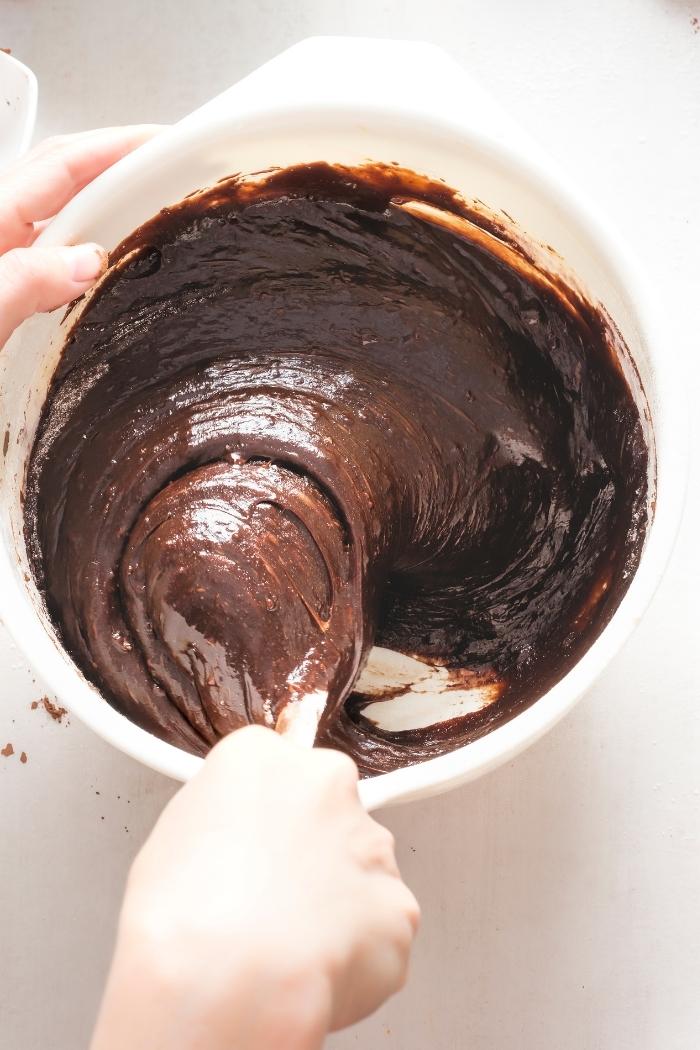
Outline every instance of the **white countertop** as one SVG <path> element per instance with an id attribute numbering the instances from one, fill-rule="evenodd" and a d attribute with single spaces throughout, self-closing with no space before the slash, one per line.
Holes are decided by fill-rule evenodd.
<path id="1" fill-rule="evenodd" d="M 330 1040 L 332 1050 L 513 1050 L 695 1050 L 700 1041 L 700 655 L 696 592 L 700 583 L 700 473 L 695 455 L 685 524 L 666 580 L 633 640 L 574 713 L 528 753 L 486 778 L 451 794 L 385 813 L 398 840 L 402 872 L 423 903 L 424 919 L 409 988 L 364 1025 Z M 700 26 L 700 0 L 432 0 L 233 0 L 200 0 L 197 15 L 194 2 L 0 0 L 0 42 L 35 70 L 40 82 L 40 135 L 110 123 L 175 119 L 304 35 L 331 33 L 425 38 L 445 46 L 566 165 L 611 216 L 650 272 L 676 334 L 675 352 L 694 402 L 700 395 L 695 361 L 700 351 Z M 175 786 L 112 750 L 71 718 L 58 724 L 30 704 L 44 694 L 3 632 L 0 636 L 0 747 L 12 742 L 16 754 L 0 758 L 0 1046 L 9 1050 L 79 1050 L 86 1045 L 108 958 L 121 889 L 130 860 Z"/>

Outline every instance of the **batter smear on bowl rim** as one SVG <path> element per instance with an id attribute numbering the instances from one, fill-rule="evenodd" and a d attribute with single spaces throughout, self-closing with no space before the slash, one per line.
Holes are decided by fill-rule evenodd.
<path id="1" fill-rule="evenodd" d="M 248 722 L 287 726 L 310 700 L 322 713 L 317 740 L 350 752 L 366 776 L 434 756 L 476 739 L 532 703 L 567 672 L 593 642 L 619 605 L 638 563 L 648 519 L 648 454 L 641 414 L 623 366 L 624 350 L 601 312 L 563 280 L 540 269 L 504 229 L 441 184 L 395 167 L 340 168 L 319 163 L 248 178 L 233 177 L 160 213 L 115 249 L 107 276 L 74 322 L 45 404 L 27 477 L 26 532 L 34 573 L 63 644 L 87 677 L 127 716 L 171 743 L 202 754 L 222 735 Z"/>

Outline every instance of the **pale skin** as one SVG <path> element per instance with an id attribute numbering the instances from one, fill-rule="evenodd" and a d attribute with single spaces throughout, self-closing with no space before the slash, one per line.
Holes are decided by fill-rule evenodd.
<path id="1" fill-rule="evenodd" d="M 262 727 L 248 727 L 217 744 L 198 774 L 172 798 L 137 856 L 127 882 L 111 969 L 91 1045 L 92 1050 L 318 1050 L 329 1032 L 363 1019 L 403 986 L 419 917 L 418 904 L 399 876 L 392 835 L 365 812 L 358 796 L 356 765 L 347 757 L 329 750 L 303 748 Z M 48 140 L 0 176 L 0 348 L 25 318 L 66 304 L 89 289 L 107 267 L 107 253 L 96 243 L 46 248 L 34 243 L 44 225 L 85 185 L 159 130 L 151 126 L 106 129 Z"/>

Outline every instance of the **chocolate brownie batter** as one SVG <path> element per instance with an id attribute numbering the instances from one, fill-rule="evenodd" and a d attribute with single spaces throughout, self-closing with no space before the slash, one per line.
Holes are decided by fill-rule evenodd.
<path id="1" fill-rule="evenodd" d="M 247 179 L 232 178 L 159 214 L 114 251 L 108 275 L 73 327 L 46 403 L 27 477 L 26 526 L 33 569 L 67 651 L 116 708 L 168 741 L 202 754 L 223 734 L 250 721 L 273 725 L 303 696 L 327 697 L 318 738 L 351 753 L 368 774 L 451 750 L 503 723 L 559 679 L 592 643 L 619 604 L 637 564 L 647 521 L 648 456 L 640 416 L 625 376 L 620 347 L 603 316 L 564 282 L 542 271 L 504 228 L 465 204 L 445 186 L 393 167 L 336 168 L 318 164 Z M 444 720 L 439 695 L 415 727 L 385 728 L 369 715 L 377 698 L 401 703 L 402 683 L 372 694 L 352 691 L 373 645 L 417 657 L 439 671 L 444 688 L 486 698 L 464 714 Z"/>

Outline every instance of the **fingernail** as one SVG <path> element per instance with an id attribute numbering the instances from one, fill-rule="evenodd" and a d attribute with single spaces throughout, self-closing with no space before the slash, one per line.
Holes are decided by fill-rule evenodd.
<path id="1" fill-rule="evenodd" d="M 108 261 L 107 252 L 99 245 L 90 243 L 63 248 L 63 252 L 67 262 L 71 278 L 75 283 L 82 283 L 95 280 L 105 272 Z"/>

